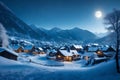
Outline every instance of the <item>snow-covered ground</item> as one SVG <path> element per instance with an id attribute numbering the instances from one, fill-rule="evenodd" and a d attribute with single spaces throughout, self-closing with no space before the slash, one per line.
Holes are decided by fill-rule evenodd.
<path id="1" fill-rule="evenodd" d="M 28 62 L 24 63 L 17 61 L 10 60 L 2 57 L 0 57 L 0 80 L 120 80 L 120 74 L 116 73 L 115 61 L 113 60 L 106 62 L 101 63 L 93 66 L 86 67 L 82 67 L 81 65 L 81 61 L 71 62 L 73 63 L 69 62 L 63 62 L 64 66 L 47 66 L 31 63 Z M 43 59 L 40 59 L 41 63 Z M 36 59 L 39 57 L 35 58 Z M 47 61 L 46 59 L 45 61 Z"/>
<path id="2" fill-rule="evenodd" d="M 31 62 L 37 64 L 47 66 L 52 66 L 50 67 L 55 66 L 60 66 L 58 67 L 63 66 L 65 65 L 61 62 L 59 62 L 54 60 L 50 60 L 46 58 L 46 54 L 41 54 L 43 55 L 34 56 L 30 56 L 29 59 L 31 59 Z"/>

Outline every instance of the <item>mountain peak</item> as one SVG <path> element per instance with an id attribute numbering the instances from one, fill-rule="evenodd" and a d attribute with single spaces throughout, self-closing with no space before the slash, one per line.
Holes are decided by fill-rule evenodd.
<path id="1" fill-rule="evenodd" d="M 81 28 L 75 27 L 74 26 L 73 30 L 79 30 Z"/>
<path id="2" fill-rule="evenodd" d="M 36 25 L 35 24 L 31 24 L 30 27 L 36 27 Z"/>
<path id="3" fill-rule="evenodd" d="M 55 27 L 50 30 L 52 31 L 61 31 L 61 29 L 57 27 Z"/>

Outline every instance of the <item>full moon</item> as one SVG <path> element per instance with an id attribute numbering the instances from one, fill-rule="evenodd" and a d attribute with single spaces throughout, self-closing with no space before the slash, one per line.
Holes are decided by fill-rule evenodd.
<path id="1" fill-rule="evenodd" d="M 102 16 L 102 12 L 100 11 L 96 11 L 95 14 L 96 19 L 97 18 L 101 18 Z"/>

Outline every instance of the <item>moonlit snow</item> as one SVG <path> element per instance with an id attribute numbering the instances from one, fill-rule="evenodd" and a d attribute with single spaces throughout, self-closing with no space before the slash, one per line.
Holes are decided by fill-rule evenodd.
<path id="1" fill-rule="evenodd" d="M 113 60 L 106 62 L 101 63 L 97 65 L 91 66 L 82 67 L 81 64 L 83 62 L 78 61 L 74 62 L 70 63 L 72 62 L 63 62 L 64 66 L 46 66 L 38 64 L 30 63 L 32 62 L 28 62 L 22 63 L 24 62 L 10 60 L 2 57 L 0 57 L 0 80 L 49 80 L 47 79 L 52 80 L 118 80 L 120 79 L 120 75 L 116 73 L 115 61 Z M 39 63 L 40 61 L 40 64 L 43 60 L 45 61 L 47 60 L 43 59 L 44 56 L 42 58 L 42 59 L 38 59 L 38 55 L 36 58 L 37 61 L 37 58 Z M 34 59 L 35 61 L 35 58 Z"/>

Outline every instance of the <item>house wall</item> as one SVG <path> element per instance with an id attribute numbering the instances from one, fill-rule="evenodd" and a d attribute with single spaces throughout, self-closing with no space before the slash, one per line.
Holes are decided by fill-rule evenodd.
<path id="1" fill-rule="evenodd" d="M 31 50 L 24 50 L 25 53 L 27 53 L 31 52 Z"/>
<path id="2" fill-rule="evenodd" d="M 108 52 L 115 52 L 115 50 L 111 47 L 110 47 L 105 51 Z"/>
<path id="3" fill-rule="evenodd" d="M 73 46 L 71 46 L 71 50 L 75 50 L 77 49 Z"/>
<path id="4" fill-rule="evenodd" d="M 16 60 L 17 60 L 17 56 L 10 53 L 6 51 L 4 51 L 0 53 L 0 56 L 2 56 L 9 59 Z"/>
<path id="5" fill-rule="evenodd" d="M 104 57 L 105 56 L 103 52 L 99 50 L 100 51 L 96 51 L 97 56 L 100 57 Z"/>
<path id="6" fill-rule="evenodd" d="M 38 52 L 33 51 L 32 53 L 36 55 L 40 53 Z"/>
<path id="7" fill-rule="evenodd" d="M 73 56 L 66 56 L 62 55 L 59 51 L 56 53 L 56 60 L 65 61 L 73 61 Z"/>
<path id="8" fill-rule="evenodd" d="M 35 47 L 30 48 L 32 49 L 24 49 L 23 52 L 28 53 L 33 53 L 31 52 L 35 51 Z"/>
<path id="9" fill-rule="evenodd" d="M 33 51 L 32 53 L 36 55 L 39 54 L 45 54 L 45 52 L 41 51 L 43 52 L 39 52 Z"/>
<path id="10" fill-rule="evenodd" d="M 24 52 L 25 51 L 21 48 L 16 49 L 18 50 L 13 50 L 18 53 Z"/>
<path id="11" fill-rule="evenodd" d="M 64 61 L 73 61 L 73 57 L 71 56 L 65 56 L 64 59 Z"/>
<path id="12" fill-rule="evenodd" d="M 80 55 L 73 55 L 73 60 L 79 60 L 80 59 Z"/>

